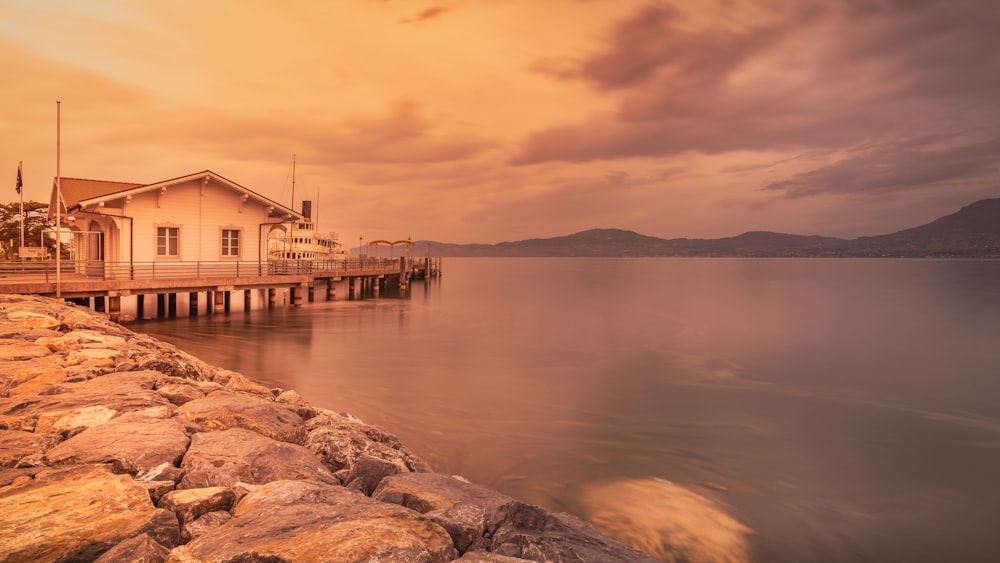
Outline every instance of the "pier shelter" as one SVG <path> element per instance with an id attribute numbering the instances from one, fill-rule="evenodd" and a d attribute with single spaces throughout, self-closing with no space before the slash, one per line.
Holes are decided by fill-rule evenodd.
<path id="1" fill-rule="evenodd" d="M 268 235 L 275 229 L 287 230 L 292 222 L 304 218 L 301 214 L 217 174 L 207 170 L 151 184 L 140 184 L 69 178 L 61 178 L 59 191 L 53 184 L 49 213 L 51 221 L 55 219 L 56 205 L 60 206 L 64 227 L 73 233 L 74 262 L 91 269 L 103 268 L 105 264 L 154 263 L 163 270 L 174 264 L 212 261 L 266 263 Z M 105 279 L 123 273 L 114 269 L 104 272 Z"/>

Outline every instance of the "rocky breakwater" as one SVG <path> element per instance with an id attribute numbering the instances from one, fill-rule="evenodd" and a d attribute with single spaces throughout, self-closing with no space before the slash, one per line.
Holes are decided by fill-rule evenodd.
<path id="1" fill-rule="evenodd" d="M 234 372 L 212 366 L 151 337 L 135 333 L 88 310 L 39 297 L 0 294 L 0 561 L 378 561 L 382 562 L 647 561 L 657 560 L 608 538 L 591 525 L 571 515 L 550 513 L 460 478 L 435 473 L 394 436 L 350 416 L 311 406 L 292 390 L 268 389 Z"/>

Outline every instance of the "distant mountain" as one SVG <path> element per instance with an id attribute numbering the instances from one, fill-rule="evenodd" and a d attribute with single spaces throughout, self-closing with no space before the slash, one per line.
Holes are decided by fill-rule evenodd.
<path id="1" fill-rule="evenodd" d="M 667 256 L 708 257 L 859 257 L 878 256 L 1000 258 L 1000 198 L 979 201 L 925 225 L 885 235 L 847 239 L 756 231 L 720 239 L 662 239 L 620 229 L 593 229 L 559 237 L 487 244 L 450 244 L 431 241 L 418 241 L 416 248 L 433 256 L 492 257 L 663 257 Z"/>

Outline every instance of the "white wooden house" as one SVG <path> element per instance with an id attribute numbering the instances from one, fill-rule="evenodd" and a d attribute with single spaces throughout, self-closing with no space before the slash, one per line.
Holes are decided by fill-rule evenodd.
<path id="1" fill-rule="evenodd" d="M 304 218 L 301 214 L 254 192 L 209 170 L 151 184 L 140 184 L 68 178 L 60 179 L 62 226 L 72 231 L 75 260 L 93 267 L 104 263 L 157 264 L 204 262 L 267 262 L 267 240 L 274 230 L 287 231 L 294 222 Z M 55 220 L 56 188 L 54 184 L 50 200 L 50 220 Z"/>

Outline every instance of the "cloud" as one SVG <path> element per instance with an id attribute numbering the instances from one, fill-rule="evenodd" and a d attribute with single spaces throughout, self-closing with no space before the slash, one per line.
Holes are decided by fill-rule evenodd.
<path id="1" fill-rule="evenodd" d="M 765 189 L 784 192 L 788 197 L 798 197 L 828 193 L 882 193 L 918 189 L 934 184 L 989 177 L 995 183 L 1000 167 L 997 157 L 1000 152 L 1000 137 L 976 143 L 942 147 L 928 139 L 888 142 L 858 148 L 847 157 L 833 164 L 797 174 L 787 179 L 766 184 Z"/>
<path id="2" fill-rule="evenodd" d="M 1000 5 L 984 0 L 946 2 L 854 0 L 838 2 L 803 2 L 773 3 L 770 10 L 746 11 L 749 4 L 729 4 L 732 14 L 721 8 L 707 15 L 683 11 L 682 4 L 655 3 L 639 7 L 631 16 L 612 25 L 597 49 L 582 57 L 544 60 L 534 68 L 558 80 L 582 82 L 615 99 L 614 111 L 588 116 L 577 123 L 540 129 L 524 138 L 511 162 L 518 165 L 557 161 L 574 162 L 637 157 L 669 157 L 687 153 L 717 154 L 732 151 L 838 151 L 880 139 L 946 136 L 973 128 L 1000 128 L 1000 59 L 991 54 L 1000 50 Z"/>
<path id="3" fill-rule="evenodd" d="M 401 20 L 402 23 L 419 23 L 440 17 L 450 10 L 450 8 L 442 6 L 434 6 L 421 11 L 420 13 L 413 17 Z"/>

